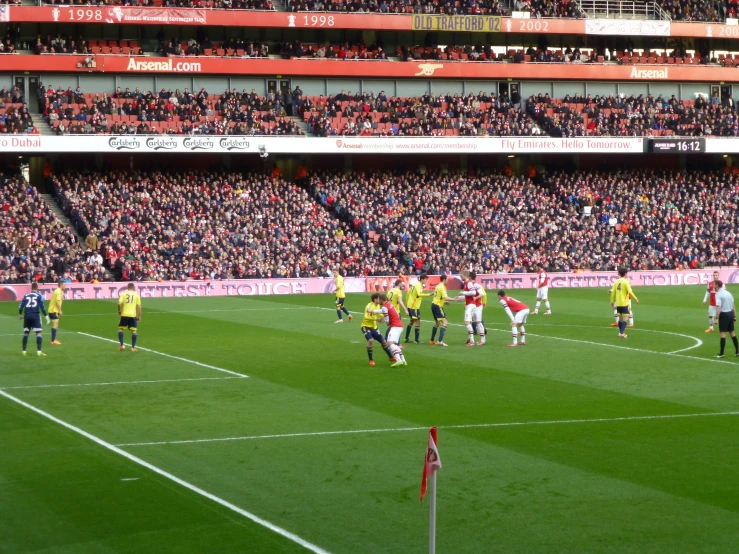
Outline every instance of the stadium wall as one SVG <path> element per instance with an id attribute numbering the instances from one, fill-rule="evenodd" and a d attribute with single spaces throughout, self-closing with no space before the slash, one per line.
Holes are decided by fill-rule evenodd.
<path id="1" fill-rule="evenodd" d="M 332 278 L 231 280 L 223 281 L 147 282 L 135 283 L 142 298 L 170 298 L 216 296 L 257 296 L 299 294 L 325 294 L 334 292 L 334 282 Z M 651 286 L 704 285 L 710 281 L 714 269 L 690 271 L 638 271 L 629 273 L 629 278 L 634 287 Z M 578 273 L 549 273 L 550 288 L 588 288 L 607 287 L 618 278 L 616 272 L 582 272 Z M 127 288 L 127 282 L 93 284 L 87 283 L 72 283 L 67 286 L 66 300 L 110 299 L 115 298 Z M 533 289 L 536 285 L 537 275 L 532 273 L 481 275 L 476 279 L 487 289 Z M 379 292 L 388 290 L 397 277 L 345 278 L 345 290 L 349 293 Z M 30 291 L 30 285 L 0 285 L 0 301 L 17 301 Z M 718 269 L 720 279 L 726 283 L 739 283 L 739 268 Z M 457 275 L 450 279 L 449 288 L 458 291 L 461 287 L 461 281 Z M 42 284 L 39 290 L 48 298 L 56 284 Z M 439 276 L 431 276 L 427 287 L 435 286 L 439 281 Z M 416 281 L 416 277 L 403 277 L 404 282 L 408 284 Z"/>

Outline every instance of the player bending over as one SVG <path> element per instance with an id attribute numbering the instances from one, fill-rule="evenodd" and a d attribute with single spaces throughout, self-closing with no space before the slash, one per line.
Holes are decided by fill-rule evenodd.
<path id="1" fill-rule="evenodd" d="M 118 336 L 120 345 L 119 351 L 125 350 L 124 341 L 124 329 L 128 329 L 132 332 L 131 343 L 132 346 L 131 351 L 136 353 L 137 333 L 137 326 L 142 314 L 141 302 L 139 294 L 135 292 L 135 287 L 133 283 L 129 283 L 126 291 L 120 294 L 118 304 L 118 313 L 120 317 L 118 328 Z"/>
<path id="2" fill-rule="evenodd" d="M 367 341 L 367 351 L 370 366 L 376 366 L 373 357 L 373 351 L 374 341 L 379 342 L 386 351 L 390 358 L 395 358 L 388 348 L 383 337 L 378 330 L 377 325 L 378 314 L 375 312 L 381 309 L 379 302 L 380 293 L 374 293 L 371 297 L 371 302 L 366 305 L 363 318 L 361 325 L 361 331 Z"/>
<path id="3" fill-rule="evenodd" d="M 551 311 L 550 304 L 548 300 L 548 293 L 549 283 L 548 276 L 542 264 L 540 262 L 537 266 L 537 292 L 535 309 L 532 315 L 538 315 L 538 311 L 542 301 L 545 303 L 546 311 L 544 315 L 551 315 Z"/>
<path id="4" fill-rule="evenodd" d="M 343 317 L 342 313 L 347 315 L 350 322 L 352 321 L 353 317 L 344 305 L 345 301 L 345 296 L 344 279 L 340 274 L 338 269 L 334 269 L 333 273 L 335 281 L 336 308 L 338 319 L 335 323 L 343 323 Z"/>
<path id="5" fill-rule="evenodd" d="M 406 296 L 406 304 L 409 312 L 410 322 L 406 328 L 405 343 L 410 342 L 410 336 L 411 328 L 415 326 L 415 343 L 420 345 L 420 328 L 421 320 L 420 311 L 422 298 L 431 296 L 431 294 L 422 292 L 428 279 L 428 274 L 421 274 L 417 283 L 411 286 Z"/>
<path id="6" fill-rule="evenodd" d="M 37 356 L 47 356 L 42 351 L 42 326 L 39 312 L 43 313 L 46 317 L 47 325 L 50 320 L 44 305 L 44 298 L 38 291 L 38 283 L 34 282 L 31 286 L 31 291 L 22 298 L 19 307 L 19 319 L 24 321 L 22 345 L 22 355 L 26 355 L 29 333 L 33 330 L 36 334 L 37 352 Z"/>
<path id="7" fill-rule="evenodd" d="M 388 299 L 387 294 L 381 293 L 378 300 L 381 306 L 381 310 L 375 310 L 375 314 L 381 315 L 388 326 L 388 331 L 386 335 L 386 348 L 392 356 L 394 362 L 391 367 L 398 367 L 408 365 L 405 359 L 399 344 L 403 326 L 400 316 L 393 304 Z"/>
<path id="8" fill-rule="evenodd" d="M 626 276 L 628 270 L 623 267 L 618 269 L 619 278 L 615 281 L 611 291 L 610 300 L 611 298 L 611 307 L 615 309 L 619 316 L 619 338 L 628 338 L 625 332 L 627 325 L 627 321 L 630 316 L 629 304 L 632 298 L 639 304 L 639 300 L 634 293 Z"/>
<path id="9" fill-rule="evenodd" d="M 481 286 L 475 282 L 476 274 L 470 271 L 464 271 L 460 273 L 464 283 L 463 289 L 459 296 L 465 298 L 465 306 L 464 323 L 468 333 L 467 346 L 475 346 L 473 322 L 476 323 L 480 336 L 480 341 L 477 345 L 482 345 L 486 344 L 485 329 L 482 323 L 482 301 L 483 295 L 481 291 Z"/>
<path id="10" fill-rule="evenodd" d="M 512 334 L 512 343 L 506 346 L 513 347 L 519 346 L 518 338 L 520 333 L 520 346 L 526 346 L 525 334 L 525 324 L 530 313 L 528 306 L 512 297 L 506 296 L 505 291 L 499 289 L 498 294 L 500 303 L 511 320 Z"/>
<path id="11" fill-rule="evenodd" d="M 64 281 L 59 281 L 57 289 L 55 289 L 50 300 L 48 312 L 52 327 L 51 334 L 51 345 L 61 345 L 61 342 L 57 340 L 57 334 L 60 317 L 63 315 L 62 308 L 62 303 L 64 299 L 65 283 Z"/>
<path id="12" fill-rule="evenodd" d="M 719 279 L 719 271 L 713 271 L 713 280 L 708 283 L 702 305 L 705 306 L 707 301 L 709 301 L 708 314 L 709 326 L 705 332 L 710 333 L 714 332 L 714 326 L 717 322 L 716 299 L 717 288 L 716 287 L 716 283 Z"/>
<path id="13" fill-rule="evenodd" d="M 448 320 L 445 311 L 445 307 L 452 299 L 448 296 L 446 287 L 447 275 L 440 275 L 440 283 L 436 286 L 432 303 L 432 314 L 435 321 L 435 325 L 432 329 L 430 344 L 446 347 L 449 346 L 444 341 L 445 332 L 448 326 Z M 437 331 L 439 332 L 439 341 L 435 342 Z"/>

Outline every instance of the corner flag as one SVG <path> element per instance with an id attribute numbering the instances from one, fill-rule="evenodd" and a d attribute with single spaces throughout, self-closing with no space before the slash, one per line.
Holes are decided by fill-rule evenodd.
<path id="1" fill-rule="evenodd" d="M 436 444 L 437 440 L 437 428 L 434 427 L 429 430 L 429 435 L 427 451 L 425 458 L 421 488 L 420 498 L 422 503 L 426 494 L 427 486 L 427 479 L 435 477 L 435 472 L 442 467 L 441 464 Z"/>

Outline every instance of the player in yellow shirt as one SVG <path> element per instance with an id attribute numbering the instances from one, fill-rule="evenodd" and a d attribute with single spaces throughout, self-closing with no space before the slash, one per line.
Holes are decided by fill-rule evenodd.
<path id="1" fill-rule="evenodd" d="M 401 279 L 397 279 L 394 283 L 393 287 L 386 293 L 387 299 L 391 302 L 398 312 L 401 315 L 401 311 L 407 315 L 409 315 L 409 312 L 402 298 L 403 281 Z"/>
<path id="2" fill-rule="evenodd" d="M 52 336 L 51 345 L 61 345 L 61 342 L 57 340 L 57 332 L 60 318 L 63 314 L 62 309 L 62 304 L 64 299 L 65 285 L 65 281 L 59 281 L 57 287 L 52 294 L 49 305 L 48 314 L 51 321 L 52 328 L 51 333 Z"/>
<path id="3" fill-rule="evenodd" d="M 447 275 L 440 275 L 440 282 L 436 287 L 434 292 L 432 304 L 432 314 L 436 323 L 432 331 L 431 336 L 430 345 L 448 346 L 444 341 L 444 336 L 449 323 L 444 308 L 451 300 L 447 293 L 447 286 L 446 288 L 447 279 Z M 439 330 L 439 342 L 435 341 L 437 330 Z"/>
<path id="4" fill-rule="evenodd" d="M 378 341 L 388 354 L 389 358 L 394 360 L 394 357 L 390 351 L 384 338 L 378 329 L 377 324 L 378 320 L 384 321 L 384 317 L 381 312 L 382 306 L 379 301 L 380 293 L 374 293 L 371 297 L 371 302 L 366 305 L 363 314 L 363 318 L 360 329 L 362 333 L 367 341 L 367 351 L 370 366 L 376 366 L 373 357 L 373 349 L 374 341 Z"/>
<path id="5" fill-rule="evenodd" d="M 345 299 L 344 279 L 340 274 L 338 269 L 334 269 L 333 272 L 335 282 L 336 308 L 338 319 L 335 323 L 343 323 L 343 317 L 342 312 L 347 315 L 350 322 L 352 321 L 353 317 L 344 305 Z"/>
<path id="6" fill-rule="evenodd" d="M 125 350 L 124 341 L 124 329 L 127 328 L 132 332 L 132 351 L 136 353 L 137 331 L 138 323 L 142 316 L 141 300 L 139 294 L 135 292 L 135 287 L 133 283 L 129 283 L 126 291 L 120 294 L 118 302 L 118 313 L 120 317 L 118 328 L 118 336 L 120 344 L 119 351 Z"/>
<path id="7" fill-rule="evenodd" d="M 622 267 L 618 269 L 619 278 L 615 281 L 611 290 L 610 301 L 611 299 L 611 307 L 615 308 L 619 316 L 619 338 L 627 338 L 625 332 L 630 313 L 629 304 L 631 299 L 635 300 L 639 305 L 639 300 L 633 291 L 627 278 L 627 269 Z"/>
<path id="8" fill-rule="evenodd" d="M 420 311 L 422 298 L 431 296 L 431 293 L 424 293 L 423 290 L 428 279 L 428 274 L 421 274 L 418 281 L 411 286 L 406 296 L 406 305 L 409 312 L 410 322 L 406 328 L 405 343 L 410 342 L 410 332 L 412 327 L 415 326 L 415 343 L 420 345 L 420 325 L 421 321 Z"/>

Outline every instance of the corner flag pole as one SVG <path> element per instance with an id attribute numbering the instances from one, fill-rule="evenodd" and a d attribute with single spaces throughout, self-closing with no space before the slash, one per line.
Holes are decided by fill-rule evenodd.
<path id="1" fill-rule="evenodd" d="M 436 485 L 437 475 L 435 470 L 430 477 L 429 503 L 430 511 L 429 536 L 429 554 L 435 554 L 436 548 Z"/>
<path id="2" fill-rule="evenodd" d="M 420 498 L 422 503 L 427 489 L 427 480 L 430 480 L 430 497 L 429 550 L 430 554 L 435 554 L 436 518 L 436 473 L 441 467 L 441 463 L 437 447 L 437 427 L 432 427 L 429 432 L 427 451 L 425 456 Z"/>

